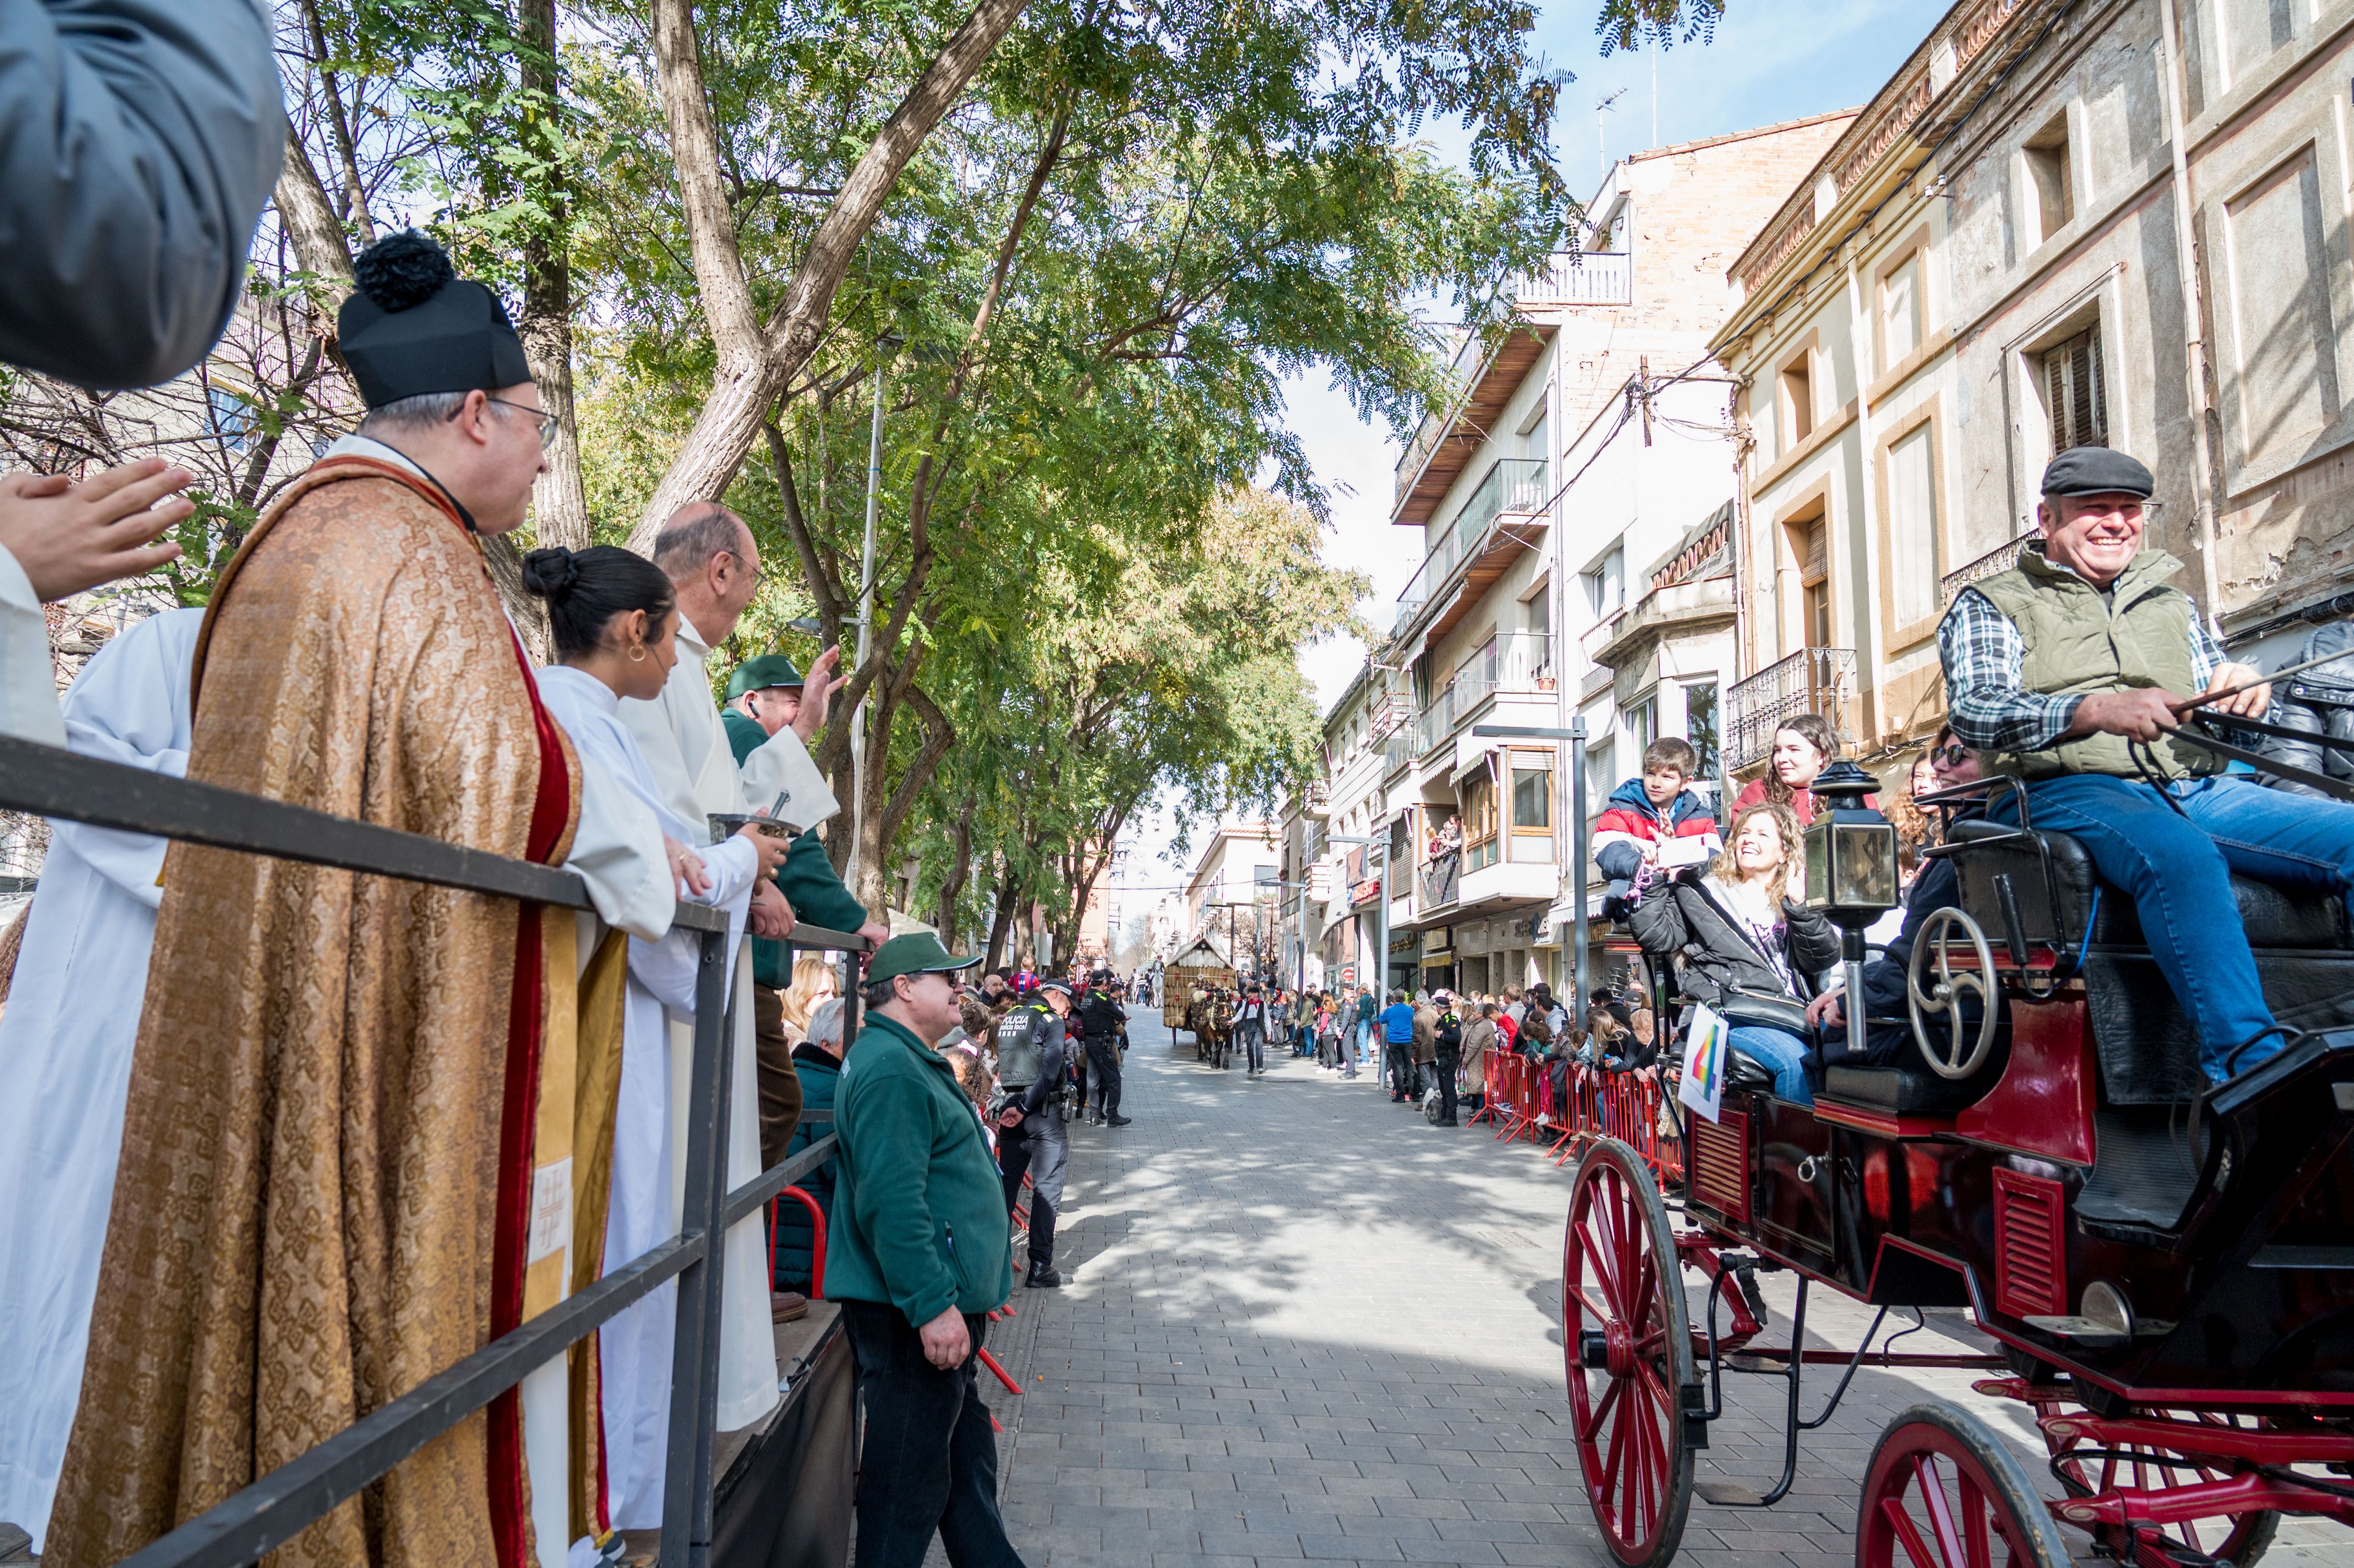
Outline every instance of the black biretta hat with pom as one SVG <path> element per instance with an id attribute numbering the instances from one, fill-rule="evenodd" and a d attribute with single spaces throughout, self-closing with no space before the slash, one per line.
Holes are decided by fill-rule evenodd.
<path id="1" fill-rule="evenodd" d="M 533 379 L 521 341 L 496 293 L 480 282 L 458 278 L 447 253 L 432 238 L 411 228 L 385 238 L 363 251 L 355 260 L 356 291 L 342 304 L 338 319 L 342 353 L 370 409 L 417 396 L 514 387 Z"/>

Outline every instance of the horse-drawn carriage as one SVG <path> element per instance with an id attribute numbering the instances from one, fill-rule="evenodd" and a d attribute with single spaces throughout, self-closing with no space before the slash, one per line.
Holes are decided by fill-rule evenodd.
<path id="1" fill-rule="evenodd" d="M 1226 1003 L 1235 992 L 1235 974 L 1213 938 L 1204 934 L 1172 958 L 1163 967 L 1162 1022 L 1172 1031 L 1190 1032 L 1197 1059 L 1224 1067 L 1230 1037 Z"/>
<path id="2" fill-rule="evenodd" d="M 2354 1523 L 2354 948 L 2344 900 L 2232 879 L 2264 991 L 2290 1044 L 2219 1088 L 2200 1069 L 2196 1033 L 2150 958 L 2131 900 L 2101 886 L 2074 840 L 2033 827 L 2020 799 L 2020 826 L 1960 822 L 1952 843 L 1962 907 L 1933 916 L 1913 954 L 1909 1002 L 1919 1060 L 1893 1067 L 1829 1066 L 1812 1107 L 1775 1098 L 1770 1072 L 1734 1059 L 1717 1120 L 1690 1118 L 1683 1171 L 1661 1179 L 1624 1142 L 1596 1139 L 1578 1162 L 1564 1238 L 1564 1340 L 1577 1463 L 1606 1542 L 1620 1563 L 1651 1568 L 1675 1555 L 1694 1490 L 1717 1506 L 1770 1507 L 1792 1486 L 1801 1431 L 1829 1420 L 1831 1407 L 1801 1422 L 1799 1389 L 1808 1364 L 1845 1365 L 1834 1408 L 1868 1350 L 1804 1350 L 1808 1291 L 1818 1284 L 1879 1308 L 1963 1308 L 1999 1346 L 1977 1390 L 2029 1407 L 2062 1496 L 2049 1502 L 1990 1427 L 1956 1404 L 1916 1405 L 1885 1428 L 1862 1478 L 1856 1552 L 1868 1568 L 2061 1568 L 2072 1552 L 2157 1568 L 2248 1567 L 2292 1513 Z M 1783 1476 L 1770 1492 L 1694 1479 L 1729 1371 L 1776 1377 L 1787 1401 Z M 1781 1269 L 1798 1277 L 1787 1351 L 1757 1349 L 1766 1316 L 1755 1274 Z M 1697 1314 L 1686 1302 L 1685 1270 L 1708 1286 Z M 1954 1365 L 1958 1358 L 1897 1355 L 1887 1362 Z"/>

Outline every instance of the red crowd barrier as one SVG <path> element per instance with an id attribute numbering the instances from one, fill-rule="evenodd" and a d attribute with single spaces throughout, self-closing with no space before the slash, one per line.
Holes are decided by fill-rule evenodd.
<path id="1" fill-rule="evenodd" d="M 1663 1103 L 1671 1096 L 1671 1085 L 1626 1073 L 1571 1069 L 1564 1094 L 1556 1095 L 1550 1062 L 1532 1061 L 1511 1051 L 1490 1054 L 1484 1066 L 1486 1104 L 1469 1120 L 1491 1124 L 1493 1139 L 1515 1139 L 1526 1136 L 1544 1144 L 1558 1165 L 1574 1157 L 1586 1139 L 1605 1136 L 1628 1143 L 1662 1179 L 1681 1177 L 1683 1164 L 1682 1141 L 1673 1129 L 1680 1123 L 1663 1115 Z"/>
<path id="2" fill-rule="evenodd" d="M 797 1201 L 806 1212 L 812 1226 L 811 1277 L 807 1297 L 812 1300 L 822 1299 L 822 1284 L 826 1256 L 826 1216 L 813 1196 L 799 1186 L 786 1186 L 771 1200 L 768 1233 L 769 1274 L 772 1289 L 775 1277 L 775 1260 L 778 1209 L 788 1199 Z"/>

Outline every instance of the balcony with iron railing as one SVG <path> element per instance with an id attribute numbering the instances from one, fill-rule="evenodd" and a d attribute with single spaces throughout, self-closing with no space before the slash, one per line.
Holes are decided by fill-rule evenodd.
<path id="1" fill-rule="evenodd" d="M 1944 576 L 1941 579 L 1941 602 L 1949 606 L 1963 588 L 2008 570 L 2017 564 L 2030 535 L 2022 535 Z"/>
<path id="2" fill-rule="evenodd" d="M 1813 647 L 1802 649 L 1733 685 L 1726 694 L 1725 766 L 1733 771 L 1764 760 L 1770 754 L 1775 731 L 1795 715 L 1813 711 L 1829 721 L 1842 746 L 1854 743 L 1856 655 L 1852 649 Z"/>
<path id="3" fill-rule="evenodd" d="M 1550 464 L 1543 459 L 1504 458 L 1496 460 L 1397 598 L 1392 635 L 1400 635 L 1426 604 L 1447 586 L 1457 567 L 1479 553 L 1479 546 L 1502 516 L 1532 516 L 1541 512 L 1546 502 Z"/>

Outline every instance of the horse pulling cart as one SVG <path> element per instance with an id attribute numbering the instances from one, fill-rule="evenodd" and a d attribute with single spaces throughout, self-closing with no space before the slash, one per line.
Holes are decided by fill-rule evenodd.
<path id="1" fill-rule="evenodd" d="M 2075 1555 L 2156 1568 L 2248 1568 L 2288 1514 L 2354 1523 L 2354 942 L 2343 900 L 2233 878 L 2234 895 L 2286 1048 L 2217 1089 L 2199 1068 L 2197 1035 L 2151 959 L 2130 900 L 2101 886 L 2074 840 L 2032 827 L 2019 790 L 2019 826 L 1962 821 L 1952 842 L 1962 906 L 1933 916 L 1912 956 L 1909 1012 L 1921 1061 L 1890 1068 L 1829 1066 L 1812 1107 L 1775 1098 L 1769 1073 L 1734 1057 L 1717 1121 L 1690 1118 L 1681 1172 L 1656 1173 L 1624 1142 L 1598 1137 L 1583 1150 L 1573 1184 L 1564 1250 L 1565 1364 L 1579 1469 L 1606 1543 L 1628 1568 L 1655 1568 L 1675 1556 L 1695 1489 L 1715 1506 L 1771 1507 L 1792 1487 L 1802 1432 L 1828 1422 L 1890 1308 L 1963 1308 L 2000 1347 L 1999 1357 L 1886 1356 L 1888 1365 L 1982 1365 L 1978 1393 L 2024 1404 L 2041 1435 L 2060 1498 L 2047 1502 L 2010 1447 L 1959 1405 L 1933 1402 L 1906 1410 L 1883 1430 L 1861 1481 L 1856 1560 L 1866 1568 L 2061 1568 Z M 1787 1406 L 1782 1477 L 1769 1492 L 1695 1479 L 1729 1372 L 1779 1378 Z M 1804 1349 L 1808 1293 L 1818 1285 L 1882 1310 L 1852 1353 Z M 1798 1277 L 1788 1351 L 1754 1349 L 1766 1324 L 1756 1274 L 1783 1269 Z M 1844 1365 L 1827 1408 L 1801 1420 L 1804 1369 Z M 1686 1274 L 1707 1288 L 1697 1323 L 1686 1300 Z"/>

